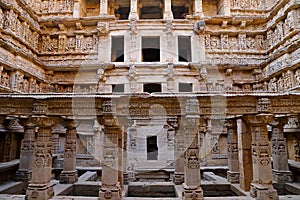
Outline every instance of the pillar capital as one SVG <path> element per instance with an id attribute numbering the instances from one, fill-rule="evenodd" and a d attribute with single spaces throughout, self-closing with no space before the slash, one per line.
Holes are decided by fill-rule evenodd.
<path id="1" fill-rule="evenodd" d="M 44 115 L 36 115 L 32 116 L 32 121 L 36 126 L 44 128 L 50 128 L 54 125 L 54 121 L 51 118 Z"/>
<path id="2" fill-rule="evenodd" d="M 261 113 L 262 114 L 251 115 L 247 115 L 243 116 L 243 121 L 244 119 L 246 123 L 248 123 L 253 126 L 264 126 L 269 124 L 273 121 L 274 117 L 274 115 L 273 114 Z"/>

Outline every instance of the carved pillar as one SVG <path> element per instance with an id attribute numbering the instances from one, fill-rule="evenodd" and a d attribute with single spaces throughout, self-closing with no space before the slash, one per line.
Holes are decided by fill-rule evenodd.
<path id="1" fill-rule="evenodd" d="M 230 16 L 231 14 L 231 4 L 230 0 L 225 0 L 223 1 L 224 13 L 225 16 Z"/>
<path id="2" fill-rule="evenodd" d="M 66 136 L 64 150 L 64 161 L 63 170 L 60 176 L 60 182 L 63 183 L 73 183 L 77 181 L 78 179 L 78 174 L 76 168 L 76 153 L 77 133 L 75 123 L 73 120 L 67 119 L 65 120 Z"/>
<path id="3" fill-rule="evenodd" d="M 186 101 L 186 105 L 185 109 L 187 114 L 183 120 L 181 124 L 184 129 L 184 145 L 186 149 L 184 156 L 184 181 L 183 185 L 184 189 L 183 194 L 183 200 L 198 200 L 203 199 L 203 192 L 200 185 L 200 149 L 198 137 L 199 123 L 199 108 L 198 99 L 189 99 Z"/>
<path id="4" fill-rule="evenodd" d="M 203 11 L 202 4 L 202 0 L 194 0 L 194 15 L 199 17 L 203 17 Z"/>
<path id="5" fill-rule="evenodd" d="M 251 134 L 247 124 L 242 119 L 238 119 L 237 122 L 238 145 L 239 165 L 240 176 L 239 178 L 240 186 L 243 190 L 248 191 L 250 190 L 250 185 L 252 180 L 253 174 L 252 164 L 251 149 Z"/>
<path id="6" fill-rule="evenodd" d="M 106 16 L 108 13 L 108 0 L 100 0 L 100 16 Z"/>
<path id="7" fill-rule="evenodd" d="M 173 18 L 173 14 L 171 8 L 171 0 L 164 0 L 164 20 L 172 20 Z"/>
<path id="8" fill-rule="evenodd" d="M 184 182 L 184 154 L 185 150 L 184 141 L 184 129 L 179 129 L 175 134 L 175 149 L 174 154 L 175 152 L 175 167 L 174 178 L 174 182 L 176 185 L 181 184 Z"/>
<path id="9" fill-rule="evenodd" d="M 21 181 L 28 183 L 31 179 L 32 175 L 32 164 L 34 155 L 35 137 L 35 124 L 34 124 L 27 119 L 23 120 L 25 121 L 21 120 L 21 122 L 24 128 L 24 138 L 21 143 L 20 162 L 19 168 L 16 174 L 16 180 Z"/>
<path id="10" fill-rule="evenodd" d="M 26 198 L 30 200 L 45 200 L 50 198 L 54 195 L 53 186 L 50 182 L 51 175 L 52 169 L 52 141 L 51 137 L 52 131 L 51 129 L 52 123 L 51 119 L 45 116 L 37 116 L 32 118 L 34 118 L 34 122 L 39 129 L 38 130 L 36 141 L 34 149 L 34 154 L 32 170 L 32 179 L 27 189 L 26 194 Z"/>
<path id="11" fill-rule="evenodd" d="M 129 20 L 133 19 L 137 20 L 139 19 L 138 12 L 138 7 L 137 0 L 131 0 L 130 3 L 130 7 Z"/>
<path id="12" fill-rule="evenodd" d="M 249 116 L 245 116 L 245 120 L 249 123 L 252 135 L 252 156 L 253 176 L 253 180 L 252 180 L 250 193 L 252 197 L 254 197 L 259 200 L 273 200 L 278 199 L 277 191 L 273 188 L 272 181 L 272 173 L 271 154 L 271 150 L 268 135 L 267 125 L 272 122 L 273 118 L 273 114 L 260 113 L 262 114 L 253 115 Z"/>
<path id="13" fill-rule="evenodd" d="M 273 122 L 271 123 L 272 127 L 272 149 L 273 169 L 273 181 L 275 181 L 279 183 L 292 182 L 292 174 L 290 170 L 289 172 L 288 162 L 287 147 L 286 140 L 284 137 L 283 130 L 283 126 L 288 123 L 287 122 L 287 118 L 286 117 L 283 117 L 279 118 L 275 118 Z"/>
<path id="14" fill-rule="evenodd" d="M 228 152 L 228 167 L 229 169 L 227 173 L 227 180 L 231 183 L 238 183 L 239 181 L 239 173 L 240 175 L 239 168 L 238 149 L 238 141 L 237 128 L 237 124 L 235 119 L 230 119 L 232 120 L 226 120 L 227 134 L 228 134 L 227 138 Z"/>
<path id="15" fill-rule="evenodd" d="M 118 148 L 119 144 L 118 136 L 122 134 L 122 130 L 120 130 L 115 121 L 113 115 L 115 113 L 115 109 L 111 101 L 107 101 L 103 103 L 103 109 L 104 119 L 100 119 L 104 122 L 104 127 L 103 150 L 102 173 L 102 186 L 99 192 L 99 200 L 111 199 L 112 200 L 121 200 L 121 195 L 120 184 L 118 181 L 119 157 L 119 152 Z"/>

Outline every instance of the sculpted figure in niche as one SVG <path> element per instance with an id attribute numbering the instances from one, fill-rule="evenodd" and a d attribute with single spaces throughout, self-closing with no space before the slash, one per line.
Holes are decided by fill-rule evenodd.
<path id="1" fill-rule="evenodd" d="M 240 7 L 246 9 L 244 8 L 248 8 L 248 0 L 240 0 Z"/>
<path id="2" fill-rule="evenodd" d="M 247 47 L 250 49 L 255 49 L 255 39 L 251 37 L 248 37 L 247 40 Z"/>
<path id="3" fill-rule="evenodd" d="M 235 37 L 230 37 L 229 42 L 229 48 L 232 50 L 237 50 L 238 49 L 238 45 L 237 38 Z"/>
<path id="4" fill-rule="evenodd" d="M 244 34 L 240 34 L 239 37 L 239 46 L 241 50 L 245 50 L 247 48 L 246 41 L 246 35 Z"/>
<path id="5" fill-rule="evenodd" d="M 5 87 L 9 87 L 10 84 L 9 83 L 10 79 L 8 74 L 6 74 L 8 73 L 4 71 L 2 72 L 1 85 Z"/>
<path id="6" fill-rule="evenodd" d="M 277 90 L 277 85 L 276 81 L 277 81 L 276 77 L 274 77 L 270 80 L 269 85 L 269 91 L 272 91 L 276 92 Z"/>
<path id="7" fill-rule="evenodd" d="M 268 48 L 271 48 L 273 46 L 273 42 L 272 37 L 273 33 L 272 30 L 269 30 L 267 33 L 267 42 Z"/>
<path id="8" fill-rule="evenodd" d="M 210 47 L 210 36 L 211 35 L 207 34 L 205 36 L 205 46 L 208 50 Z"/>
<path id="9" fill-rule="evenodd" d="M 258 50 L 263 50 L 265 45 L 264 42 L 264 36 L 263 35 L 259 35 L 257 36 L 256 37 L 256 41 Z"/>
<path id="10" fill-rule="evenodd" d="M 2 10 L 0 6 L 0 26 L 1 30 L 3 27 L 4 19 L 4 15 Z"/>
<path id="11" fill-rule="evenodd" d="M 298 138 L 295 138 L 294 141 L 294 146 L 295 156 L 300 156 L 300 146 Z"/>
<path id="12" fill-rule="evenodd" d="M 228 35 L 221 35 L 221 39 L 222 49 L 228 49 L 229 45 L 228 44 Z"/>
<path id="13" fill-rule="evenodd" d="M 297 85 L 300 85 L 300 69 L 297 69 L 295 73 L 295 81 Z"/>

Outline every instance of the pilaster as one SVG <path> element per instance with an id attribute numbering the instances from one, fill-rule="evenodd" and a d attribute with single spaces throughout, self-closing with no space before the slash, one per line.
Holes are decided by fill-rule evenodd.
<path id="1" fill-rule="evenodd" d="M 34 154 L 32 170 L 32 179 L 27 189 L 26 194 L 26 198 L 30 200 L 46 200 L 50 198 L 54 195 L 53 185 L 50 182 L 52 170 L 52 141 L 51 136 L 52 132 L 51 128 L 52 124 L 52 120 L 48 117 L 44 116 L 33 116 L 33 120 L 37 127 L 39 127 L 37 135 L 36 142 L 34 148 Z"/>
<path id="2" fill-rule="evenodd" d="M 228 152 L 228 166 L 229 170 L 227 172 L 227 180 L 231 183 L 239 183 L 239 173 L 240 175 L 239 168 L 238 149 L 238 141 L 237 128 L 237 124 L 235 119 L 229 119 L 231 120 L 226 120 L 227 134 L 228 134 L 227 138 Z"/>
<path id="3" fill-rule="evenodd" d="M 270 141 L 269 143 L 267 125 L 271 123 L 274 117 L 272 114 L 261 113 L 256 115 L 245 116 L 245 120 L 250 124 L 252 136 L 252 156 L 253 176 L 253 180 L 252 180 L 250 193 L 252 197 L 254 197 L 259 200 L 273 200 L 278 199 L 277 191 L 273 188 L 272 181 L 272 173 L 271 154 Z"/>
<path id="4" fill-rule="evenodd" d="M 129 20 L 133 20 L 132 19 L 138 20 L 139 16 L 138 15 L 138 5 L 137 0 L 130 0 L 130 7 Z"/>
<path id="5" fill-rule="evenodd" d="M 286 139 L 284 138 L 283 129 L 284 125 L 288 123 L 286 122 L 288 121 L 286 117 L 276 117 L 271 124 L 272 126 L 272 149 L 273 169 L 273 181 L 280 183 L 292 182 L 292 174 L 290 170 L 289 172 L 288 161 L 287 148 Z"/>
<path id="6" fill-rule="evenodd" d="M 78 179 L 78 173 L 76 169 L 76 153 L 77 133 L 75 123 L 73 120 L 69 119 L 65 119 L 64 124 L 65 122 L 66 133 L 66 137 L 64 149 L 64 161 L 63 170 L 60 176 L 60 183 L 73 183 L 77 181 Z"/>
<path id="7" fill-rule="evenodd" d="M 107 16 L 108 14 L 108 0 L 100 0 L 100 16 Z"/>

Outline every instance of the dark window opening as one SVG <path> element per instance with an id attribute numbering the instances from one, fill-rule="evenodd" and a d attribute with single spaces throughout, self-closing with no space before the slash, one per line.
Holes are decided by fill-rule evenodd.
<path id="1" fill-rule="evenodd" d="M 147 137 L 147 160 L 157 160 L 158 158 L 158 151 L 157 140 L 157 136 L 151 136 Z"/>
<path id="2" fill-rule="evenodd" d="M 140 10 L 140 19 L 162 19 L 163 14 L 162 7 L 159 5 L 155 6 L 143 6 Z"/>
<path id="3" fill-rule="evenodd" d="M 183 6 L 172 6 L 172 10 L 174 19 L 184 19 L 187 17 L 185 16 L 189 14 L 189 9 Z"/>
<path id="4" fill-rule="evenodd" d="M 161 92 L 161 84 L 155 83 L 150 83 L 148 84 L 144 84 L 143 89 L 144 92 L 152 93 L 155 92 Z"/>
<path id="5" fill-rule="evenodd" d="M 112 93 L 123 93 L 124 91 L 124 84 L 112 84 Z"/>
<path id="6" fill-rule="evenodd" d="M 191 38 L 188 36 L 189 37 L 181 36 L 179 37 L 178 38 L 178 60 L 181 62 L 191 62 Z"/>
<path id="7" fill-rule="evenodd" d="M 192 92 L 193 90 L 193 84 L 191 83 L 179 83 L 179 92 Z"/>
<path id="8" fill-rule="evenodd" d="M 117 37 L 112 37 L 112 41 L 111 54 L 111 58 L 112 62 L 124 62 L 124 37 L 122 36 L 115 36 Z"/>
<path id="9" fill-rule="evenodd" d="M 153 62 L 160 61 L 160 44 L 159 37 L 146 37 L 142 38 L 142 61 L 145 62 Z"/>
<path id="10" fill-rule="evenodd" d="M 117 19 L 122 20 L 127 20 L 129 17 L 130 7 L 120 7 L 119 9 L 115 10 L 115 14 L 117 17 Z"/>

